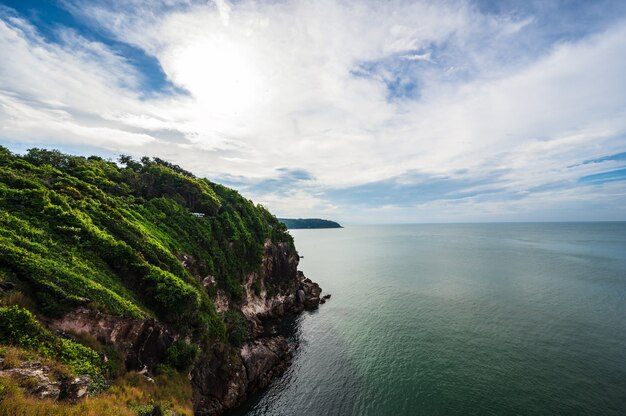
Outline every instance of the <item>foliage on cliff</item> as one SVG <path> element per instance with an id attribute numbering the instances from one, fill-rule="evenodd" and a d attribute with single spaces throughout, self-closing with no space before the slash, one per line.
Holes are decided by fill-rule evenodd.
<path id="1" fill-rule="evenodd" d="M 37 313 L 54 317 L 80 305 L 130 317 L 154 316 L 195 339 L 211 337 L 227 340 L 227 330 L 211 299 L 218 287 L 235 299 L 242 297 L 244 275 L 259 269 L 265 240 L 293 242 L 285 226 L 261 206 L 256 206 L 235 191 L 201 178 L 163 160 L 143 158 L 139 162 L 123 155 L 119 164 L 96 157 L 85 158 L 42 149 L 31 149 L 21 157 L 0 146 L 0 280 L 12 280 L 21 292 L 29 295 Z M 206 289 L 199 279 L 211 275 L 217 284 Z M 190 255 L 193 264 L 184 267 L 181 260 Z"/>

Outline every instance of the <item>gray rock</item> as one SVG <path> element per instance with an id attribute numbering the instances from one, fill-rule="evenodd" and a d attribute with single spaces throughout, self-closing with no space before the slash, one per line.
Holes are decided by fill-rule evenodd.
<path id="1" fill-rule="evenodd" d="M 214 276 L 210 275 L 209 275 L 202 279 L 201 283 L 204 287 L 213 286 L 216 284 L 216 280 Z"/>
<path id="2" fill-rule="evenodd" d="M 226 410 L 237 406 L 245 399 L 248 383 L 246 371 L 240 355 L 236 349 L 223 343 L 215 343 L 210 350 L 205 351 L 191 371 L 191 380 L 193 391 L 194 414 L 201 416 L 216 415 L 223 414 Z"/>
<path id="3" fill-rule="evenodd" d="M 292 354 L 287 342 L 282 336 L 267 338 L 262 338 L 254 341 L 243 346 L 240 353 L 243 363 L 246 369 L 248 384 L 248 391 L 253 392 L 264 388 L 269 385 L 273 378 L 285 371 L 292 359 Z"/>
<path id="4" fill-rule="evenodd" d="M 301 303 L 301 304 L 305 302 L 305 291 L 301 289 L 299 289 L 296 294 L 296 297 L 299 303 Z"/>
<path id="5" fill-rule="evenodd" d="M 67 314 L 63 318 L 49 321 L 49 327 L 57 331 L 77 333 L 88 333 L 104 343 L 117 345 L 123 349 L 126 354 L 125 366 L 129 370 L 140 370 L 147 366 L 147 371 L 152 371 L 156 365 L 165 359 L 167 349 L 176 339 L 175 334 L 165 325 L 152 318 L 137 320 L 119 317 L 83 308 L 79 308 Z"/>
<path id="6" fill-rule="evenodd" d="M 59 398 L 65 400 L 74 401 L 78 401 L 86 397 L 91 383 L 91 378 L 87 375 L 82 375 L 68 380 L 61 385 L 61 392 Z"/>
<path id="7" fill-rule="evenodd" d="M 217 341 L 204 346 L 188 376 L 192 384 L 194 413 L 201 416 L 218 415 L 241 404 L 249 393 L 264 388 L 288 367 L 292 358 L 292 349 L 277 329 L 285 316 L 300 313 L 305 309 L 315 309 L 319 306 L 321 288 L 296 269 L 300 258 L 289 243 L 273 243 L 267 239 L 264 248 L 264 254 L 261 268 L 254 276 L 265 289 L 246 303 L 254 300 L 253 306 L 229 301 L 228 296 L 221 311 L 231 308 L 241 308 L 250 325 L 252 340 L 240 348 Z M 165 359 L 167 348 L 184 334 L 177 333 L 167 326 L 151 318 L 141 320 L 118 317 L 83 308 L 79 308 L 60 319 L 51 319 L 47 324 L 51 329 L 77 333 L 89 333 L 102 342 L 119 348 L 126 355 L 125 366 L 127 370 L 142 370 L 153 371 L 156 365 Z M 184 254 L 178 258 L 204 287 L 216 285 L 214 277 L 200 274 L 193 258 Z M 79 382 L 67 387 L 68 396 L 76 400 L 88 394 Z"/>
<path id="8" fill-rule="evenodd" d="M 35 386 L 27 389 L 28 393 L 32 395 L 36 396 L 42 399 L 50 399 L 55 400 L 59 399 L 60 393 L 61 392 L 60 383 L 56 382 L 46 381 L 41 381 Z"/>
<path id="9" fill-rule="evenodd" d="M 310 292 L 312 297 L 319 297 L 321 293 L 322 290 L 321 289 L 317 283 L 316 283 L 311 287 Z"/>
<path id="10" fill-rule="evenodd" d="M 318 297 L 312 297 L 306 299 L 304 305 L 307 310 L 313 310 L 318 308 L 320 302 L 320 298 Z"/>
<path id="11" fill-rule="evenodd" d="M 29 380 L 25 389 L 28 393 L 42 399 L 47 399 L 58 400 L 61 390 L 61 383 L 51 380 L 48 373 L 49 369 L 45 367 L 39 362 L 21 362 L 18 367 L 5 370 L 0 370 L 0 376 L 5 376 L 18 380 Z"/>

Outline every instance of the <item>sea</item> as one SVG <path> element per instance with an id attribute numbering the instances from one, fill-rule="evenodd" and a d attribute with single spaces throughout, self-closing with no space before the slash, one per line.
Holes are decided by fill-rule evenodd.
<path id="1" fill-rule="evenodd" d="M 333 297 L 316 311 L 303 314 L 293 324 L 293 338 L 298 344 L 292 366 L 264 392 L 252 397 L 233 414 L 254 415 L 626 415 L 626 223 L 588 223 L 415 224 L 407 225 L 354 225 L 340 229 L 290 230 L 301 256 L 300 269 Z"/>

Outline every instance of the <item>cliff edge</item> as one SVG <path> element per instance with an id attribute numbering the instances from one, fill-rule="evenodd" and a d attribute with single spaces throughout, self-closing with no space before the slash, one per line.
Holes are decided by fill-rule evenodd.
<path id="1" fill-rule="evenodd" d="M 54 401 L 81 402 L 82 411 L 92 405 L 98 414 L 134 414 L 151 411 L 178 414 L 216 415 L 239 405 L 249 393 L 263 389 L 289 366 L 295 345 L 276 327 L 305 310 L 319 307 L 321 288 L 297 270 L 299 257 L 285 226 L 260 205 L 256 205 L 232 190 L 196 176 L 161 159 L 121 157 L 119 164 L 96 157 L 84 158 L 36 148 L 21 156 L 0 147 L 0 348 L 0 397 L 0 413 L 41 406 L 56 415 Z M 72 414 L 72 405 L 59 406 L 59 414 Z M 133 392 L 135 399 L 123 401 L 119 395 Z"/>

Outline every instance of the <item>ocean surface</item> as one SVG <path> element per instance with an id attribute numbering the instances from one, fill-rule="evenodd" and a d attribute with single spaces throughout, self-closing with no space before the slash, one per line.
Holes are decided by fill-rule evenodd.
<path id="1" fill-rule="evenodd" d="M 527 223 L 523 224 L 488 224 L 353 226 L 337 229 L 291 231 L 302 258 L 300 269 L 333 297 L 316 312 L 303 314 L 294 325 L 300 343 L 292 367 L 265 392 L 252 398 L 235 414 L 250 415 L 626 415 L 626 223 Z"/>

